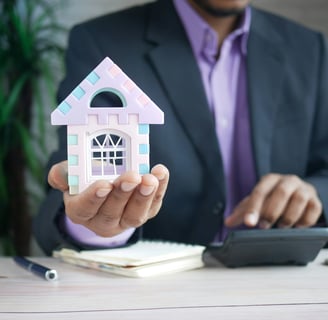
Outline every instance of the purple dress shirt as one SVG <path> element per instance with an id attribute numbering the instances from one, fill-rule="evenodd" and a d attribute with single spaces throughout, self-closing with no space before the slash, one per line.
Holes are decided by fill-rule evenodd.
<path id="1" fill-rule="evenodd" d="M 223 41 L 220 51 L 218 51 L 218 35 L 190 6 L 187 0 L 174 0 L 174 4 L 186 31 L 200 70 L 209 106 L 215 119 L 217 136 L 223 161 L 227 194 L 226 205 L 224 215 L 225 217 L 231 213 L 233 209 L 252 189 L 255 184 L 256 179 L 251 141 L 247 90 L 246 67 L 247 43 L 251 17 L 251 7 L 247 8 L 237 28 Z M 222 240 L 228 230 L 225 228 L 217 234 L 216 241 Z"/>
<path id="2" fill-rule="evenodd" d="M 251 143 L 247 93 L 246 68 L 247 41 L 251 17 L 251 9 L 247 8 L 238 28 L 225 39 L 218 53 L 218 39 L 217 34 L 190 6 L 187 0 L 173 0 L 175 7 L 187 33 L 193 52 L 198 64 L 209 105 L 215 119 L 217 136 L 223 161 L 227 194 L 226 205 L 224 216 L 229 215 L 237 203 L 249 193 L 255 184 L 255 171 Z M 136 229 L 131 228 L 116 236 L 109 238 L 100 237 L 85 227 L 71 222 L 69 218 L 65 217 L 64 225 L 67 233 L 74 239 L 84 244 L 106 247 L 121 245 L 125 243 Z M 222 232 L 218 231 L 215 241 L 221 241 L 227 231 L 226 227 Z"/>

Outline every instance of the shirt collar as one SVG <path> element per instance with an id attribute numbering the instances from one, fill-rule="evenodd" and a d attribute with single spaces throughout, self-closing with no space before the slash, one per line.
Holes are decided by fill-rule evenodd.
<path id="1" fill-rule="evenodd" d="M 217 34 L 209 25 L 205 20 L 201 18 L 189 4 L 187 0 L 173 0 L 177 12 L 183 24 L 195 55 L 198 59 L 205 51 L 205 55 L 210 55 L 214 56 L 217 55 L 218 39 Z M 247 55 L 247 43 L 251 20 L 251 8 L 247 7 L 238 27 L 226 38 L 224 42 L 232 42 L 239 38 L 240 38 L 240 49 L 242 54 Z"/>

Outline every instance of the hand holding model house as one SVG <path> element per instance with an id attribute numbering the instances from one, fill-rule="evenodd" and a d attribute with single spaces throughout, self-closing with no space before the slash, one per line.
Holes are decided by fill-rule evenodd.
<path id="1" fill-rule="evenodd" d="M 54 165 L 49 174 L 49 183 L 54 187 L 64 192 L 64 198 L 66 213 L 72 221 L 86 226 L 100 235 L 108 237 L 119 233 L 129 227 L 138 227 L 150 218 L 156 215 L 159 210 L 167 187 L 169 176 L 167 168 L 162 165 L 157 165 L 151 171 L 149 164 L 149 124 L 164 124 L 164 114 L 154 102 L 112 61 L 107 56 L 59 105 L 53 112 L 51 116 L 52 125 L 67 125 L 67 161 Z M 114 102 L 110 105 L 97 105 L 97 97 L 106 93 Z"/>

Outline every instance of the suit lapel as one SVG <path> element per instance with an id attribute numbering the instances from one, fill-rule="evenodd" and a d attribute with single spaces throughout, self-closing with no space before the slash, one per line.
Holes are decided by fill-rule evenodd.
<path id="1" fill-rule="evenodd" d="M 272 143 L 274 127 L 274 121 L 279 101 L 284 70 L 284 56 L 283 49 L 280 38 L 262 19 L 261 13 L 254 9 L 252 11 L 252 22 L 250 35 L 248 45 L 248 61 L 247 65 L 249 102 L 254 154 L 258 178 L 271 171 L 272 148 Z"/>
<path id="2" fill-rule="evenodd" d="M 216 172 L 216 180 L 218 185 L 222 185 L 223 177 L 221 158 L 215 132 L 215 127 L 214 120 L 210 112 L 201 79 L 200 73 L 188 41 L 180 22 L 173 8 L 166 4 L 161 8 L 160 5 L 164 2 L 159 1 L 159 16 L 155 11 L 152 15 L 157 18 L 151 23 L 149 28 L 148 39 L 158 44 L 149 53 L 149 58 L 164 87 L 171 101 L 176 115 L 193 144 L 202 161 L 209 172 Z"/>

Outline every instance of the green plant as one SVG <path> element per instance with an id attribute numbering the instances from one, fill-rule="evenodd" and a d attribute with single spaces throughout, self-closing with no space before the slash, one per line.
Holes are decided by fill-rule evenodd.
<path id="1" fill-rule="evenodd" d="M 29 251 L 31 232 L 30 198 L 27 175 L 39 183 L 42 179 L 43 173 L 43 165 L 39 155 L 46 151 L 44 136 L 46 123 L 44 111 L 45 104 L 49 103 L 49 98 L 55 98 L 54 90 L 56 82 L 53 61 L 60 61 L 63 49 L 59 43 L 57 35 L 64 30 L 57 22 L 56 13 L 59 3 L 58 1 L 35 0 L 1 0 L 0 5 L 0 130 L 0 236 L 5 254 L 17 254 L 28 255 Z"/>

